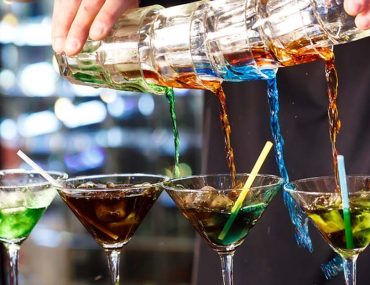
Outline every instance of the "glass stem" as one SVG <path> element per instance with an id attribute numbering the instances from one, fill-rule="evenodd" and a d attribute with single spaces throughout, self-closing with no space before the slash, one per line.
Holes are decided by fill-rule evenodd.
<path id="1" fill-rule="evenodd" d="M 19 255 L 20 245 L 13 243 L 4 243 L 8 255 L 10 268 L 9 269 L 9 284 L 12 285 L 18 285 L 18 263 Z"/>
<path id="2" fill-rule="evenodd" d="M 221 260 L 222 275 L 223 279 L 223 284 L 226 285 L 232 285 L 233 283 L 233 258 L 234 252 L 218 252 L 219 255 Z"/>
<path id="3" fill-rule="evenodd" d="M 110 272 L 112 283 L 112 285 L 119 285 L 120 279 L 119 273 L 120 257 L 120 250 L 112 249 L 105 249 L 105 252 L 108 259 L 108 264 Z"/>
<path id="4" fill-rule="evenodd" d="M 354 256 L 343 258 L 343 266 L 346 283 L 346 285 L 355 285 L 356 283 L 356 263 L 358 256 L 359 255 L 354 255 Z"/>

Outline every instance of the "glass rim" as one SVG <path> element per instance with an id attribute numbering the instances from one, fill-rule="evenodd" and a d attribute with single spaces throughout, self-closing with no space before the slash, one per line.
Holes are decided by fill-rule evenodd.
<path id="1" fill-rule="evenodd" d="M 165 182 L 163 182 L 163 186 L 165 190 L 174 191 L 187 191 L 192 192 L 198 191 L 201 189 L 180 188 L 169 186 L 168 183 L 173 183 L 177 181 L 180 181 L 190 179 L 200 178 L 221 177 L 230 177 L 233 175 L 229 174 L 205 174 L 203 175 L 194 175 L 183 177 L 171 179 Z M 267 187 L 265 186 L 273 187 L 284 183 L 284 179 L 281 177 L 276 175 L 270 174 L 266 174 L 260 173 L 262 174 L 257 174 L 256 177 L 268 177 L 276 179 L 276 182 L 273 183 L 268 185 L 254 186 L 253 186 L 249 189 L 259 189 Z M 223 191 L 242 190 L 243 187 L 237 187 L 239 188 L 234 188 L 216 189 L 216 191 Z M 238 173 L 234 176 L 237 177 L 250 175 L 250 173 Z"/>
<path id="2" fill-rule="evenodd" d="M 163 180 L 154 183 L 150 183 L 146 188 L 160 186 L 164 182 L 170 180 L 169 176 L 157 174 L 135 173 L 113 173 L 109 174 L 101 174 L 83 175 L 69 178 L 63 182 L 66 183 L 75 181 L 93 179 L 105 178 L 114 177 L 139 177 L 158 178 Z M 67 185 L 60 185 L 62 186 L 57 188 L 58 190 L 64 192 L 78 192 L 98 192 L 103 190 L 106 192 L 112 191 L 116 191 L 132 189 L 139 189 L 144 187 L 138 184 L 137 185 L 133 185 L 126 188 L 108 188 L 104 189 L 84 188 L 86 187 L 80 188 L 73 188 Z"/>
<path id="3" fill-rule="evenodd" d="M 52 183 L 51 183 L 44 178 L 37 170 L 29 170 L 18 168 L 19 169 L 16 168 L 12 169 L 4 169 L 0 170 L 0 177 L 5 176 L 3 175 L 20 174 L 27 174 L 25 175 L 34 174 L 38 175 L 41 177 L 46 181 L 43 182 L 31 183 L 12 185 L 0 185 L 0 190 L 11 189 L 27 188 L 32 187 L 40 187 L 48 185 L 52 185 Z M 56 181 L 65 180 L 68 178 L 68 174 L 66 172 L 58 171 L 44 171 L 48 174 L 57 176 Z"/>
<path id="4" fill-rule="evenodd" d="M 309 195 L 325 195 L 339 194 L 340 196 L 340 192 L 329 192 L 307 191 L 297 190 L 297 188 L 294 183 L 303 183 L 318 180 L 322 181 L 326 179 L 335 180 L 335 178 L 336 177 L 327 175 L 328 176 L 320 176 L 305 178 L 294 180 L 287 184 L 291 184 L 295 187 L 293 189 L 289 189 L 284 186 L 286 185 L 283 186 L 283 190 L 289 193 L 295 193 Z M 350 174 L 345 176 L 347 177 L 345 178 L 369 178 L 370 180 L 370 175 L 360 174 L 356 175 L 352 175 Z M 349 191 L 348 195 L 354 195 L 355 193 L 356 192 L 351 192 Z"/>

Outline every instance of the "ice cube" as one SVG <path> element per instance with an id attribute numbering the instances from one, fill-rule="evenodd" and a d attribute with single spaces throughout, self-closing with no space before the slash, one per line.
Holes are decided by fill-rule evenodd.
<path id="1" fill-rule="evenodd" d="M 233 206 L 233 202 L 229 197 L 225 196 L 220 193 L 221 194 L 215 195 L 214 196 L 214 197 L 210 203 L 210 208 L 215 209 L 229 209 Z"/>
<path id="2" fill-rule="evenodd" d="M 196 194 L 191 192 L 186 192 L 188 193 L 184 193 L 184 195 L 180 194 L 178 194 L 182 196 L 181 203 L 184 208 L 193 208 L 195 204 L 195 202 Z"/>
<path id="3" fill-rule="evenodd" d="M 118 186 L 116 184 L 112 182 L 108 182 L 106 185 L 107 188 L 115 188 Z"/>
<path id="4" fill-rule="evenodd" d="M 95 183 L 91 181 L 90 181 L 83 183 L 77 186 L 78 189 L 103 189 L 107 188 L 107 185 L 100 183 Z"/>
<path id="5" fill-rule="evenodd" d="M 34 191 L 30 190 L 26 192 L 26 206 L 29 208 L 45 208 L 49 206 L 53 200 L 57 192 L 56 191 L 54 187 L 50 187 L 52 188 L 47 188 L 42 190 Z"/>
<path id="6" fill-rule="evenodd" d="M 312 209 L 328 208 L 331 207 L 336 208 L 341 205 L 341 198 L 340 194 L 336 195 L 325 195 L 314 198 L 309 208 Z"/>
<path id="7" fill-rule="evenodd" d="M 138 218 L 137 217 L 135 213 L 136 212 L 131 212 L 127 217 L 125 220 L 125 224 L 127 225 L 128 224 L 133 224 L 137 223 Z"/>
<path id="8" fill-rule="evenodd" d="M 115 221 L 119 219 L 124 219 L 127 214 L 125 210 L 125 205 L 124 201 L 119 201 L 115 203 L 102 203 L 100 200 L 95 206 L 95 212 L 98 219 L 105 222 Z"/>
<path id="9" fill-rule="evenodd" d="M 355 217 L 355 221 L 351 222 L 353 223 L 353 227 L 352 229 L 353 233 L 366 230 L 367 232 L 370 228 L 370 213 L 366 211 L 363 211 L 360 215 L 356 215 Z"/>
<path id="10" fill-rule="evenodd" d="M 370 209 L 370 193 L 368 193 L 364 192 L 357 196 L 351 198 L 350 202 L 351 206 L 352 208 L 352 206 L 356 208 L 357 207 L 365 209 Z"/>
<path id="11" fill-rule="evenodd" d="M 193 204 L 197 205 L 198 207 L 203 206 L 207 206 L 211 200 L 213 200 L 215 193 L 217 193 L 215 188 L 214 188 L 210 186 L 204 186 L 198 191 L 194 194 L 193 201 L 194 199 Z"/>
<path id="12" fill-rule="evenodd" d="M 23 212 L 27 209 L 24 207 L 18 207 L 16 208 L 11 208 L 1 209 L 0 212 L 4 215 L 9 215 L 18 213 Z"/>
<path id="13" fill-rule="evenodd" d="M 18 191 L 12 191 L 14 192 L 8 191 L 0 191 L 0 209 L 11 208 L 15 208 L 22 207 L 26 205 L 26 195 L 24 192 Z"/>

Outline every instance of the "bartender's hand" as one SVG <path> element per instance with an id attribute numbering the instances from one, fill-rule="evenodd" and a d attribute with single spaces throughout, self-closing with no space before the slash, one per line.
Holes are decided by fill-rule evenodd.
<path id="1" fill-rule="evenodd" d="M 58 53 L 64 52 L 68 55 L 74 55 L 80 51 L 88 37 L 94 40 L 100 40 L 105 37 L 120 15 L 126 10 L 138 6 L 138 0 L 55 0 L 54 5 L 52 21 L 52 43 L 54 51 Z"/>
<path id="2" fill-rule="evenodd" d="M 356 17 L 355 19 L 355 23 L 358 28 L 363 29 L 369 29 L 370 27 L 370 0 L 344 0 L 344 6 L 345 10 L 348 14 Z"/>

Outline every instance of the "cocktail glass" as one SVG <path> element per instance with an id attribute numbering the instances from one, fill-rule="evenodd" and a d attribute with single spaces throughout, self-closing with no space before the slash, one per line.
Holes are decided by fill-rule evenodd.
<path id="1" fill-rule="evenodd" d="M 283 179 L 272 175 L 257 175 L 252 186 L 243 202 L 242 206 L 230 228 L 227 232 L 224 238 L 220 237 L 221 232 L 224 232 L 224 227 L 231 216 L 231 210 L 243 187 L 249 175 L 250 174 L 237 174 L 234 179 L 231 175 L 227 174 L 194 176 L 171 180 L 163 184 L 167 192 L 174 201 L 183 214 L 190 222 L 194 228 L 213 250 L 214 250 L 220 255 L 223 280 L 224 285 L 229 285 L 233 284 L 233 256 L 237 247 L 243 242 L 251 229 L 262 215 L 269 203 L 277 193 L 283 183 Z"/>
<path id="2" fill-rule="evenodd" d="M 10 263 L 9 282 L 12 285 L 18 285 L 18 260 L 20 247 L 22 243 L 28 236 L 56 195 L 56 189 L 48 182 L 38 172 L 19 169 L 11 169 L 7 170 L 0 170 L 0 240 L 4 245 L 8 254 Z M 67 174 L 58 172 L 47 172 L 57 181 L 61 181 L 67 178 Z"/>
<path id="3" fill-rule="evenodd" d="M 124 245 L 128 243 L 144 218 L 163 190 L 162 183 L 168 179 L 164 176 L 141 174 L 112 174 L 110 175 L 99 175 L 79 177 L 68 179 L 63 186 L 64 187 L 57 190 L 60 196 L 96 241 L 105 251 L 107 258 L 113 285 L 119 285 L 119 270 L 120 252 Z"/>
<path id="4" fill-rule="evenodd" d="M 351 230 L 353 245 L 348 246 L 348 234 L 346 240 L 346 231 L 343 213 L 341 195 L 334 177 L 318 177 L 299 180 L 292 182 L 292 187 L 284 187 L 286 191 L 290 194 L 306 213 L 328 244 L 342 257 L 343 261 L 345 279 L 347 285 L 356 285 L 356 261 L 360 253 L 367 247 L 370 242 L 370 176 L 347 176 L 347 183 L 349 196 L 350 210 L 350 221 L 351 227 L 347 229 Z"/>

